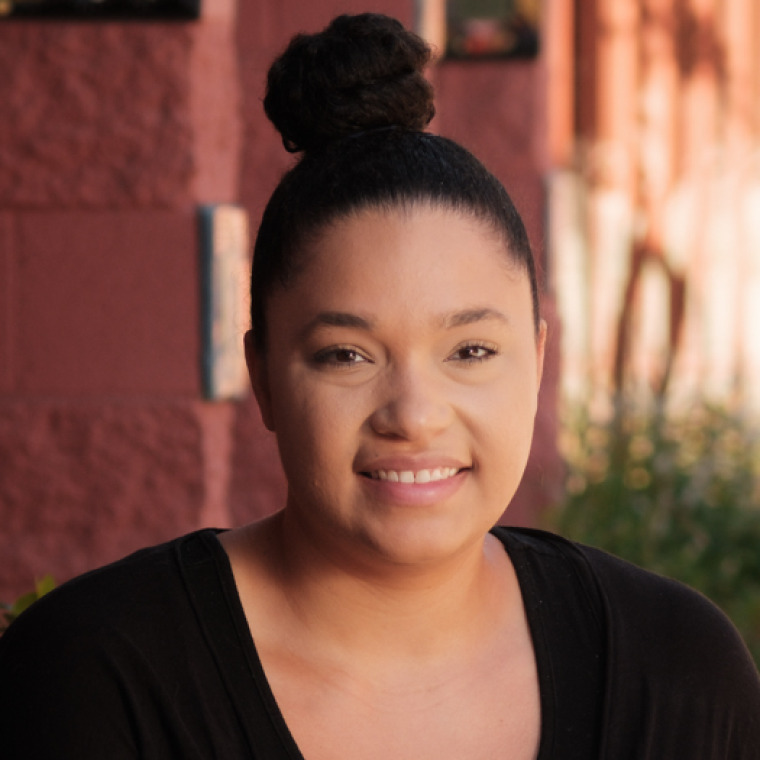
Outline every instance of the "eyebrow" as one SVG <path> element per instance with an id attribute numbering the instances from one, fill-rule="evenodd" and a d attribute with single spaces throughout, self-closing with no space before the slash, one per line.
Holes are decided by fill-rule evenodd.
<path id="1" fill-rule="evenodd" d="M 327 311 L 318 314 L 305 326 L 301 332 L 304 336 L 321 326 L 344 327 L 365 330 L 370 330 L 372 327 L 372 322 L 365 318 L 352 313 L 335 311 Z"/>
<path id="2" fill-rule="evenodd" d="M 366 318 L 350 312 L 327 311 L 317 314 L 303 329 L 300 335 L 305 336 L 321 326 L 351 328 L 369 331 L 373 328 L 373 322 Z M 444 329 L 450 329 L 488 320 L 496 320 L 506 324 L 510 323 L 508 317 L 501 311 L 488 307 L 460 310 L 444 316 L 441 322 Z"/>
<path id="3" fill-rule="evenodd" d="M 459 311 L 445 316 L 443 320 L 443 326 L 446 328 L 452 328 L 467 325 L 486 320 L 495 320 L 509 324 L 509 319 L 505 314 L 493 308 L 486 307 Z"/>

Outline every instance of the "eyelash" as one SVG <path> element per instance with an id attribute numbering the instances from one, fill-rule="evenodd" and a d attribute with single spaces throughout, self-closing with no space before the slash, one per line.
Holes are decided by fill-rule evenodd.
<path id="1" fill-rule="evenodd" d="M 361 352 L 354 348 L 349 346 L 334 346 L 318 351 L 314 356 L 313 361 L 319 365 L 325 365 L 340 368 L 351 368 L 365 362 L 369 361 Z M 345 356 L 350 355 L 353 358 L 348 361 L 338 361 L 339 354 Z"/>
<path id="2" fill-rule="evenodd" d="M 448 360 L 462 362 L 466 364 L 473 364 L 486 361 L 498 354 L 498 350 L 495 345 L 481 342 L 472 342 L 457 347 Z M 474 351 L 472 350 L 478 350 L 486 352 L 482 355 L 478 356 L 460 356 L 464 352 Z"/>
<path id="3" fill-rule="evenodd" d="M 334 346 L 318 351 L 313 357 L 314 364 L 348 369 L 369 361 L 369 359 L 356 349 L 350 346 Z M 498 349 L 495 345 L 482 342 L 472 342 L 457 347 L 447 360 L 459 362 L 466 364 L 474 364 L 486 361 L 498 354 Z M 480 356 L 467 355 L 462 353 L 480 351 L 485 352 Z M 347 361 L 338 359 L 341 355 Z"/>

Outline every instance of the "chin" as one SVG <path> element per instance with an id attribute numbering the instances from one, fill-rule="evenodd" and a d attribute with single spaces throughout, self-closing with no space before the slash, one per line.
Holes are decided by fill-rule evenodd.
<path id="1" fill-rule="evenodd" d="M 481 528 L 471 525 L 452 525 L 449 520 L 434 520 L 415 525 L 396 526 L 379 532 L 374 530 L 365 537 L 377 558 L 381 557 L 393 565 L 409 567 L 414 566 L 424 566 L 454 560 L 471 551 L 478 551 L 491 525 Z"/>

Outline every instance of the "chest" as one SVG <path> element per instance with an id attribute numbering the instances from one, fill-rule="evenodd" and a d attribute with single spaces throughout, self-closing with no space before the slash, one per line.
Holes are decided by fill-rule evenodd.
<path id="1" fill-rule="evenodd" d="M 537 757 L 541 730 L 539 690 L 533 658 L 511 655 L 501 662 L 497 660 L 459 671 L 430 673 L 388 674 L 369 681 L 360 680 L 345 672 L 302 669 L 298 675 L 287 665 L 270 669 L 270 682 L 285 720 L 305 760 L 386 760 L 390 757 L 399 760 L 491 759 L 507 755 L 515 760 L 532 760 Z"/>

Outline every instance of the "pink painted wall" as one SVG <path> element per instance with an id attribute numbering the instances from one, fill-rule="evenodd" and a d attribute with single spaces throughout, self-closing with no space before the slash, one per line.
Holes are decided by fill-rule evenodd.
<path id="1" fill-rule="evenodd" d="M 284 487 L 272 438 L 263 430 L 254 403 L 209 403 L 201 399 L 199 367 L 199 300 L 196 207 L 200 203 L 236 201 L 248 208 L 254 226 L 279 175 L 292 161 L 260 110 L 264 76 L 270 60 L 296 31 L 318 29 L 338 12 L 383 11 L 412 23 L 413 1 L 337 2 L 205 0 L 203 20 L 191 23 L 87 24 L 4 22 L 0 25 L 0 69 L 11 74 L 0 79 L 0 601 L 30 588 L 34 578 L 51 571 L 59 581 L 135 549 L 202 526 L 240 523 L 272 511 L 283 501 Z M 443 64 L 431 74 L 439 92 L 436 130 L 468 145 L 505 182 L 525 216 L 535 246 L 542 250 L 545 119 L 543 62 L 531 63 Z M 557 365 L 552 351 L 529 477 L 509 515 L 510 522 L 531 522 L 556 483 L 553 398 Z"/>

